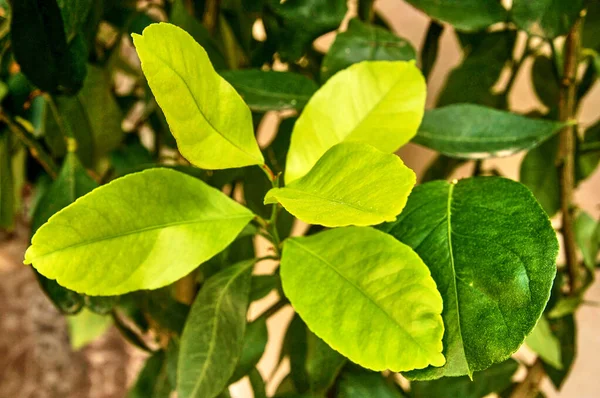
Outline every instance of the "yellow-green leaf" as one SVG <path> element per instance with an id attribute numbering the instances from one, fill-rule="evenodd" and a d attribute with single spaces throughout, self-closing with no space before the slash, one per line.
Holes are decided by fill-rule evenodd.
<path id="1" fill-rule="evenodd" d="M 194 165 L 207 169 L 218 169 L 233 168 L 265 163 L 254 135 L 250 109 L 230 84 L 216 73 L 205 50 L 185 31 L 171 24 L 161 23 L 148 26 L 141 35 L 134 34 L 132 38 L 141 61 L 142 68 L 157 102 L 163 111 L 182 155 Z"/>
<path id="2" fill-rule="evenodd" d="M 125 176 L 98 188 L 57 213 L 37 231 L 25 256 L 25 262 L 34 266 L 41 274 L 72 290 L 90 295 L 114 295 L 142 289 L 155 289 L 169 284 L 186 275 L 201 263 L 209 259 L 229 245 L 252 218 L 252 213 L 220 192 L 197 179 L 169 169 L 156 168 Z"/>
<path id="3" fill-rule="evenodd" d="M 367 143 L 385 152 L 392 153 L 409 141 L 416 133 L 424 113 L 426 90 L 425 80 L 413 61 L 365 61 L 353 65 L 335 75 L 315 93 L 296 122 L 287 159 L 285 180 L 288 184 L 306 175 L 324 153 L 333 146 L 344 141 L 357 141 Z"/>
<path id="4" fill-rule="evenodd" d="M 265 203 L 280 203 L 293 215 L 305 222 L 332 227 L 352 225 L 365 226 L 378 224 L 385 221 L 393 221 L 402 210 L 416 181 L 415 175 L 397 155 L 384 153 L 369 145 L 355 142 L 348 142 L 338 144 L 329 149 L 307 175 L 283 188 L 272 188 L 265 197 Z"/>
<path id="5" fill-rule="evenodd" d="M 285 242 L 281 264 L 281 275 L 284 291 L 294 308 L 314 333 L 350 360 L 373 370 L 405 371 L 430 365 L 441 366 L 446 362 L 442 352 L 442 337 L 444 330 L 441 314 L 443 305 L 441 297 L 427 267 L 413 250 L 384 233 L 370 228 L 349 227 L 325 231 L 309 237 L 291 238 Z"/>

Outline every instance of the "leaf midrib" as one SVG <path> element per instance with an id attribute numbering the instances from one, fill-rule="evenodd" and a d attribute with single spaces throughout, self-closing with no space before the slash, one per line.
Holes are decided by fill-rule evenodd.
<path id="1" fill-rule="evenodd" d="M 121 233 L 110 235 L 95 239 L 88 240 L 71 245 L 56 249 L 38 256 L 34 257 L 36 260 L 63 251 L 70 250 L 104 241 L 116 239 L 135 234 L 140 234 L 159 229 L 164 229 L 176 226 L 200 223 L 239 219 L 246 218 L 250 219 L 251 215 L 242 215 L 234 217 L 217 217 L 201 219 L 188 220 L 154 225 Z M 33 259 L 28 259 L 29 261 L 33 261 Z"/>
<path id="2" fill-rule="evenodd" d="M 398 323 L 396 319 L 383 308 L 379 306 L 375 300 L 352 281 L 347 278 L 331 263 L 318 254 L 312 251 L 307 247 L 298 242 L 297 240 L 292 239 L 287 242 L 289 243 L 293 243 L 313 257 L 325 264 L 339 276 L 369 301 L 387 317 L 396 328 L 404 333 L 409 339 L 413 341 L 420 350 L 427 354 L 431 351 L 424 348 L 419 341 L 418 341 L 407 331 L 406 331 L 402 325 Z"/>
<path id="3" fill-rule="evenodd" d="M 282 191 L 279 192 L 285 192 L 285 190 L 299 193 L 305 195 L 317 198 L 318 199 L 335 203 L 341 205 L 346 206 L 365 213 L 372 214 L 380 215 L 382 214 L 372 209 L 368 209 L 355 205 L 351 203 L 345 202 L 331 198 L 324 197 L 317 194 L 309 191 L 291 187 L 285 187 L 283 188 L 278 188 Z M 293 200 L 297 200 L 299 199 L 287 198 Z"/>

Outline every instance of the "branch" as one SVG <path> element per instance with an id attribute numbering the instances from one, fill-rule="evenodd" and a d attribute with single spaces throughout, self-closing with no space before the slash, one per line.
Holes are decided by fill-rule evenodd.
<path id="1" fill-rule="evenodd" d="M 510 396 L 510 398 L 531 398 L 535 397 L 538 393 L 539 385 L 544 377 L 545 373 L 542 362 L 539 357 L 529 369 L 527 374 L 524 380 L 520 384 L 515 387 Z"/>

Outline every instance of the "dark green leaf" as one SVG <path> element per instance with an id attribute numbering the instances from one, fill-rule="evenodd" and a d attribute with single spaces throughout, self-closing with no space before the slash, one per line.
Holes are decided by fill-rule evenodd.
<path id="1" fill-rule="evenodd" d="M 438 155 L 429 165 L 427 169 L 421 178 L 421 183 L 427 182 L 440 179 L 448 179 L 457 168 L 463 164 L 467 162 L 467 160 L 463 159 L 452 158 L 444 155 Z"/>
<path id="2" fill-rule="evenodd" d="M 159 290 L 144 292 L 145 298 L 146 309 L 151 318 L 157 322 L 160 326 L 168 329 L 178 334 L 182 333 L 190 308 L 189 306 L 178 301 L 173 298 L 169 288 L 165 288 Z"/>
<path id="3" fill-rule="evenodd" d="M 531 72 L 532 83 L 536 93 L 541 102 L 550 109 L 556 108 L 558 101 L 560 88 L 559 85 L 559 78 L 553 61 L 548 57 L 543 55 L 539 55 L 535 57 Z"/>
<path id="4" fill-rule="evenodd" d="M 414 49 L 409 42 L 382 28 L 364 23 L 357 19 L 351 19 L 348 28 L 345 32 L 338 33 L 333 44 L 323 59 L 321 70 L 321 81 L 323 82 L 327 80 L 337 72 L 355 63 L 367 60 L 395 61 L 398 60 L 412 60 L 416 58 L 416 54 Z"/>
<path id="5" fill-rule="evenodd" d="M 117 304 L 120 296 L 85 296 L 85 304 L 88 309 L 97 314 L 106 315 L 110 313 Z"/>
<path id="6" fill-rule="evenodd" d="M 272 24 L 266 22 L 267 38 L 271 35 L 276 38 L 280 55 L 284 61 L 295 60 L 301 57 L 316 38 L 328 32 L 338 28 L 347 12 L 347 0 L 332 0 L 328 1 L 316 0 L 302 0 L 281 2 L 280 0 L 268 0 L 267 4 L 277 17 L 272 20 Z"/>
<path id="7" fill-rule="evenodd" d="M 184 329 L 181 341 L 178 370 L 178 381 L 177 390 L 179 398 L 215 397 L 225 388 L 234 371 L 242 352 L 246 322 L 246 314 L 250 289 L 252 267 L 255 260 L 249 260 L 229 267 L 207 280 L 194 302 Z"/>
<path id="8" fill-rule="evenodd" d="M 511 378 L 518 368 L 518 363 L 512 359 L 508 359 L 507 361 L 496 364 L 485 370 L 480 372 L 475 372 L 472 380 L 467 376 L 442 378 L 438 380 L 416 382 L 411 382 L 411 396 L 414 398 L 454 398 L 458 397 L 465 398 L 478 398 L 487 396 L 492 393 L 497 393 L 503 391 L 511 385 Z"/>
<path id="9" fill-rule="evenodd" d="M 541 119 L 533 119 L 507 112 L 472 104 L 457 104 L 426 111 L 420 129 L 412 141 L 452 157 L 471 159 L 479 159 L 508 156 L 520 151 L 535 147 L 559 131 L 565 124 Z"/>
<path id="10" fill-rule="evenodd" d="M 110 158 L 111 164 L 114 170 L 114 176 L 119 177 L 129 173 L 139 171 L 146 166 L 151 165 L 154 160 L 149 152 L 142 144 L 137 134 L 127 134 L 125 137 L 125 142 L 110 154 Z"/>
<path id="11" fill-rule="evenodd" d="M 389 382 L 379 373 L 373 372 L 353 366 L 343 370 L 336 388 L 338 398 L 364 398 L 368 397 L 387 398 L 399 398 L 403 396 L 398 388 Z"/>
<path id="12" fill-rule="evenodd" d="M 271 291 L 278 287 L 280 284 L 279 276 L 275 274 L 271 275 L 256 275 L 252 276 L 251 290 L 250 297 L 250 302 L 256 301 L 261 299 L 268 295 Z"/>
<path id="13" fill-rule="evenodd" d="M 330 389 L 342 368 L 347 361 L 347 359 L 329 346 L 321 339 L 311 332 L 307 330 L 307 344 L 306 369 L 309 385 L 310 392 L 316 395 L 324 394 Z"/>
<path id="14" fill-rule="evenodd" d="M 459 38 L 463 44 L 465 56 L 462 64 L 452 70 L 437 100 L 437 107 L 455 103 L 476 103 L 497 108 L 505 108 L 506 98 L 493 95 L 491 89 L 498 80 L 507 61 L 511 60 L 517 32 L 508 30 L 490 33 L 468 34 L 459 34 Z"/>
<path id="15" fill-rule="evenodd" d="M 437 58 L 440 39 L 444 29 L 444 25 L 432 20 L 429 25 L 420 55 L 421 69 L 427 80 L 435 64 Z"/>
<path id="16" fill-rule="evenodd" d="M 587 147 L 593 146 L 596 149 L 581 153 L 577 153 L 576 160 L 576 172 L 577 180 L 581 181 L 586 179 L 593 174 L 600 163 L 600 123 L 599 121 L 585 130 L 584 138 L 579 144 L 579 149 L 583 150 Z"/>
<path id="17" fill-rule="evenodd" d="M 557 238 L 548 218 L 532 195 L 523 185 L 507 179 L 495 177 L 481 177 L 461 180 L 456 183 L 437 181 L 418 186 L 414 189 L 404 210 L 396 222 L 382 225 L 382 229 L 414 248 L 430 269 L 444 300 L 443 316 L 445 328 L 443 342 L 446 361 L 445 366 L 409 372 L 409 377 L 417 379 L 431 379 L 446 376 L 471 375 L 507 358 L 518 348 L 537 322 L 549 298 L 556 270 Z"/>
<path id="18" fill-rule="evenodd" d="M 10 149 L 10 137 L 6 130 L 0 133 L 0 228 L 8 229 L 12 229 L 14 223 L 15 209 L 15 195 L 14 191 Z"/>
<path id="19" fill-rule="evenodd" d="M 59 6 L 64 23 L 64 27 L 67 40 L 69 42 L 74 38 L 83 26 L 86 20 L 93 2 L 93 0 L 57 0 L 58 6 Z"/>
<path id="20" fill-rule="evenodd" d="M 284 340 L 281 354 L 289 356 L 290 364 L 290 375 L 291 383 L 296 391 L 301 392 L 307 392 L 310 386 L 306 366 L 306 362 L 308 349 L 307 330 L 306 325 L 296 313 L 288 326 Z"/>
<path id="21" fill-rule="evenodd" d="M 314 93 L 319 88 L 314 81 L 300 74 L 289 72 L 264 71 L 256 69 L 250 69 L 246 70 L 227 71 L 221 72 L 221 76 L 227 80 L 237 91 L 248 105 L 252 111 L 259 112 L 264 112 L 272 110 L 277 110 L 294 109 L 299 110 L 303 108 Z"/>
<path id="22" fill-rule="evenodd" d="M 265 387 L 265 382 L 262 377 L 259 371 L 254 367 L 249 374 L 250 383 L 254 394 L 254 398 L 267 398 Z"/>
<path id="23" fill-rule="evenodd" d="M 544 368 L 550 379 L 556 388 L 560 389 L 571 369 L 576 356 L 576 337 L 577 337 L 575 320 L 572 314 L 558 319 L 550 319 L 549 322 L 552 333 L 559 339 L 563 368 L 564 369 L 559 370 L 545 363 L 544 364 Z"/>
<path id="24" fill-rule="evenodd" d="M 582 31 L 582 47 L 587 48 L 591 48 L 596 50 L 600 50 L 600 2 L 596 1 L 588 1 L 586 5 L 586 15 Z"/>
<path id="25" fill-rule="evenodd" d="M 511 14 L 511 18 L 519 28 L 525 30 L 531 35 L 552 39 L 558 36 L 566 34 L 579 16 L 581 10 L 584 8 L 585 0 L 571 0 L 567 1 L 557 0 L 514 0 L 512 4 Z"/>
<path id="26" fill-rule="evenodd" d="M 254 321 L 247 324 L 241 356 L 240 357 L 232 377 L 229 379 L 229 384 L 234 383 L 246 375 L 250 374 L 264 353 L 268 339 L 268 333 L 266 321 L 266 318 L 261 317 Z"/>
<path id="27" fill-rule="evenodd" d="M 449 2 L 442 2 L 438 0 L 406 0 L 411 4 L 420 9 L 434 19 L 440 20 L 451 24 L 459 30 L 470 31 L 482 30 L 495 23 L 504 21 L 507 16 L 507 12 L 498 0 L 456 0 Z"/>
<path id="28" fill-rule="evenodd" d="M 128 393 L 127 398 L 167 398 L 170 396 L 172 389 L 167 376 L 167 371 L 166 356 L 164 351 L 158 351 L 147 360 L 136 381 L 133 387 Z"/>
<path id="29" fill-rule="evenodd" d="M 36 85 L 41 89 L 53 93 L 63 93 L 74 94 L 82 88 L 85 72 L 80 69 L 80 65 L 84 65 L 86 56 L 68 45 L 60 9 L 56 0 L 20 0 L 12 2 L 11 33 L 12 43 L 15 57 L 25 75 Z M 83 57 L 83 62 L 79 57 Z"/>
<path id="30" fill-rule="evenodd" d="M 556 159 L 558 148 L 558 136 L 555 136 L 537 147 L 529 151 L 521 163 L 520 172 L 520 181 L 529 188 L 549 216 L 553 216 L 557 212 L 560 207 L 560 198 L 559 173 L 556 167 Z"/>

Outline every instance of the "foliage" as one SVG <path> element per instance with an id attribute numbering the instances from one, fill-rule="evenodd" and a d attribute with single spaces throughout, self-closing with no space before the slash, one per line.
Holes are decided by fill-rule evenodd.
<path id="1" fill-rule="evenodd" d="M 574 203 L 573 190 L 596 171 L 600 158 L 600 121 L 585 129 L 576 122 L 576 112 L 598 75 L 600 6 L 594 1 L 513 1 L 510 10 L 497 0 L 407 1 L 432 19 L 420 51 L 391 29 L 371 0 L 358 0 L 358 13 L 342 24 L 348 12 L 346 0 L 206 0 L 128 1 L 23 0 L 0 4 L 0 228 L 10 231 L 23 220 L 31 223 L 32 237 L 25 258 L 48 297 L 69 319 L 72 344 L 79 348 L 114 325 L 131 344 L 151 354 L 130 393 L 130 397 L 167 397 L 175 390 L 181 398 L 228 396 L 228 386 L 247 376 L 257 398 L 276 388 L 275 396 L 322 397 L 481 397 L 491 394 L 525 396 L 511 378 L 520 364 L 510 358 L 524 342 L 540 356 L 532 369 L 541 368 L 558 388 L 563 384 L 576 355 L 574 315 L 594 277 L 600 245 L 600 223 Z M 281 358 L 289 357 L 291 372 L 279 386 L 266 386 L 267 377 L 257 368 L 272 330 L 267 319 L 289 305 L 296 311 L 282 343 Z M 451 71 L 437 99 L 438 108 L 425 111 L 426 81 L 435 65 L 442 33 L 452 30 L 464 55 L 461 64 Z M 517 75 L 528 60 L 533 61 L 531 81 L 543 107 L 525 116 L 511 109 L 509 99 Z M 394 152 L 411 142 L 438 153 L 417 186 L 415 174 Z M 485 166 L 488 159 L 523 153 L 518 183 Z M 557 262 L 558 238 L 548 217 L 560 214 L 567 260 Z M 275 303 L 255 319 L 247 318 L 250 303 L 276 297 Z M 271 117 L 277 119 L 275 137 L 264 145 L 256 134 Z M 316 38 L 339 30 L 327 53 L 312 45 Z M 253 275 L 256 263 L 273 259 L 278 266 L 270 275 Z M 454 169 L 472 163 L 473 177 L 453 181 Z M 260 235 L 268 241 L 269 255 L 257 258 L 254 245 Z M 302 236 L 290 236 L 297 219 L 310 225 Z M 403 391 L 394 374 L 400 371 L 411 383 L 410 391 Z M 527 37 L 524 49 L 516 45 L 518 36 Z"/>

